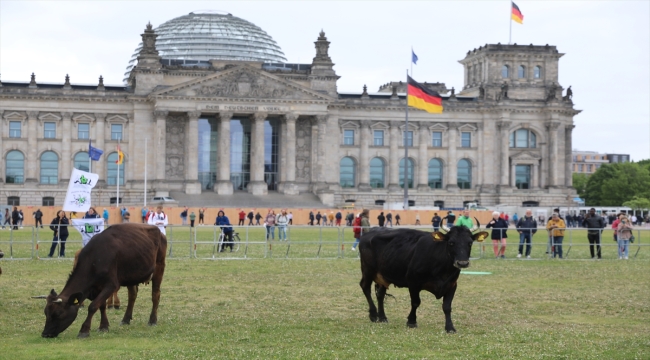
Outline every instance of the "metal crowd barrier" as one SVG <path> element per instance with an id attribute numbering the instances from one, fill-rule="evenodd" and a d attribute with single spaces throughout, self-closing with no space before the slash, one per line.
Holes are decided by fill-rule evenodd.
<path id="1" fill-rule="evenodd" d="M 273 237 L 267 235 L 267 229 L 263 226 L 231 226 L 238 237 L 233 239 L 237 245 L 232 253 L 228 247 L 225 252 L 219 252 L 219 238 L 221 234 L 221 228 L 213 225 L 207 226 L 171 225 L 166 228 L 169 258 L 227 259 L 278 258 L 306 259 L 311 258 L 358 258 L 358 251 L 350 251 L 355 240 L 352 226 L 325 226 L 293 225 L 286 227 L 286 239 L 279 240 L 279 230 L 277 226 L 273 229 Z M 5 253 L 5 260 L 18 259 L 47 259 L 48 251 L 52 245 L 53 233 L 46 224 L 43 228 L 28 226 L 16 230 L 8 229 L 0 230 L 0 247 Z M 591 259 L 590 244 L 587 239 L 587 228 L 566 228 L 563 243 L 563 257 L 575 259 Z M 553 248 L 559 244 L 549 237 L 549 231 L 540 226 L 531 239 L 531 259 L 541 259 L 553 257 Z M 633 230 L 635 241 L 629 244 L 629 259 L 639 258 L 650 259 L 650 228 L 639 227 Z M 613 230 L 606 228 L 600 232 L 600 245 L 603 258 L 618 259 L 618 244 L 613 241 Z M 506 258 L 516 258 L 520 242 L 520 237 L 517 229 L 511 226 L 507 230 Z M 65 259 L 72 259 L 76 251 L 81 248 L 81 235 L 74 229 L 69 229 L 69 236 L 66 242 Z M 485 249 L 493 246 L 490 235 L 484 242 L 474 244 L 472 259 L 494 258 L 491 251 Z M 432 226 L 407 226 L 392 227 L 395 228 L 412 228 L 427 231 L 434 231 Z M 59 258 L 60 244 L 57 244 L 53 258 Z M 526 259 L 524 245 L 521 258 Z M 492 229 L 481 229 L 491 234 Z"/>

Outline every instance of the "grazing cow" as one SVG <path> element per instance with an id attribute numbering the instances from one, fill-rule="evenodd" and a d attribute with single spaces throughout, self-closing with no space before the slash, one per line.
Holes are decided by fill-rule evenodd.
<path id="1" fill-rule="evenodd" d="M 445 315 L 445 330 L 449 333 L 456 332 L 451 319 L 451 305 L 457 286 L 460 268 L 468 268 L 471 249 L 473 241 L 483 241 L 488 235 L 487 231 L 471 234 L 481 226 L 476 219 L 478 225 L 470 230 L 464 226 L 454 226 L 450 230 L 443 225 L 442 229 L 447 233 L 437 232 L 433 233 L 410 229 L 384 230 L 371 231 L 363 236 L 359 244 L 362 276 L 360 284 L 369 305 L 369 315 L 372 322 L 388 322 L 384 310 L 384 298 L 391 283 L 397 287 L 408 287 L 411 300 L 411 311 L 408 317 L 407 326 L 412 328 L 417 327 L 416 311 L 421 302 L 420 297 L 421 290 L 427 290 L 439 299 L 443 297 L 442 309 Z M 373 280 L 376 284 L 375 289 L 379 308 L 378 312 L 371 296 L 371 287 Z"/>
<path id="2" fill-rule="evenodd" d="M 109 323 L 106 314 L 106 301 L 121 285 L 128 288 L 128 305 L 121 324 L 129 324 L 132 318 L 132 312 L 137 293 L 137 284 L 152 281 L 152 309 L 149 320 L 149 325 L 155 325 L 157 321 L 157 310 L 160 298 L 160 288 L 164 273 L 167 242 L 165 237 L 156 226 L 132 223 L 116 224 L 96 236 L 81 251 L 77 265 L 71 273 L 63 290 L 58 294 L 52 289 L 46 300 L 45 312 L 46 321 L 42 337 L 55 337 L 69 327 L 76 318 L 81 302 L 87 298 L 93 300 L 88 307 L 88 315 L 80 330 L 78 337 L 89 337 L 92 317 L 99 308 L 101 314 L 100 331 L 108 331 Z"/>

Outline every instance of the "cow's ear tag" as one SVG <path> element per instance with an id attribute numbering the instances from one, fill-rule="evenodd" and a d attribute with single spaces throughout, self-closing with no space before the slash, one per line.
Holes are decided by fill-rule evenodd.
<path id="1" fill-rule="evenodd" d="M 432 236 L 434 240 L 435 241 L 443 241 L 444 239 L 444 234 L 443 234 L 440 232 L 435 232 L 431 234 L 433 235 Z"/>
<path id="2" fill-rule="evenodd" d="M 78 299 L 75 299 L 74 302 L 75 305 L 79 304 L 79 303 Z"/>
<path id="3" fill-rule="evenodd" d="M 482 242 L 487 238 L 488 234 L 487 232 L 481 232 L 475 235 L 475 240 L 479 242 Z"/>

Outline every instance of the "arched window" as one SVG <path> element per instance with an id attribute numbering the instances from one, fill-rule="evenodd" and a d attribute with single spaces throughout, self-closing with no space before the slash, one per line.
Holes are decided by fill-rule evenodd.
<path id="1" fill-rule="evenodd" d="M 107 185 L 113 185 L 113 186 L 117 185 L 117 179 L 118 165 L 115 163 L 118 159 L 118 153 L 113 151 L 107 158 L 107 178 L 106 176 Z M 119 177 L 120 185 L 124 185 L 124 161 L 119 167 Z"/>
<path id="2" fill-rule="evenodd" d="M 6 171 L 5 182 L 7 183 L 20 184 L 24 183 L 24 155 L 19 151 L 15 150 L 7 153 L 6 158 Z"/>
<path id="3" fill-rule="evenodd" d="M 462 159 L 458 162 L 457 169 L 457 184 L 460 189 L 471 189 L 472 181 L 472 169 L 470 161 L 466 159 Z"/>
<path id="4" fill-rule="evenodd" d="M 414 184 L 414 164 L 413 160 L 409 158 L 408 160 L 407 169 L 407 178 L 408 188 L 413 188 Z M 404 188 L 404 179 L 405 163 L 404 159 L 401 159 L 399 165 L 399 183 L 400 187 Z"/>
<path id="5" fill-rule="evenodd" d="M 503 65 L 502 68 L 502 78 L 508 78 L 509 76 L 509 66 L 507 65 Z"/>
<path id="6" fill-rule="evenodd" d="M 89 171 L 89 157 L 88 152 L 78 152 L 74 157 L 74 168 L 84 171 Z"/>
<path id="7" fill-rule="evenodd" d="M 430 159 L 428 166 L 428 184 L 430 188 L 434 189 L 438 189 L 442 188 L 443 170 L 442 166 L 442 162 L 438 159 Z"/>
<path id="8" fill-rule="evenodd" d="M 539 66 L 535 66 L 534 71 L 534 78 L 537 79 L 541 78 L 541 67 Z"/>
<path id="9" fill-rule="evenodd" d="M 536 137 L 535 133 L 527 129 L 520 129 L 515 131 L 510 134 L 509 143 L 509 147 L 514 148 L 536 148 Z"/>
<path id="10" fill-rule="evenodd" d="M 521 65 L 518 68 L 518 78 L 524 78 L 526 77 L 525 66 Z"/>
<path id="11" fill-rule="evenodd" d="M 46 151 L 41 155 L 40 166 L 40 184 L 58 184 L 58 155 L 51 151 Z"/>
<path id="12" fill-rule="evenodd" d="M 344 157 L 340 162 L 340 186 L 343 188 L 353 188 L 355 185 L 356 172 L 355 169 L 355 161 L 350 157 Z"/>
<path id="13" fill-rule="evenodd" d="M 375 157 L 370 162 L 370 186 L 373 188 L 385 188 L 385 162 L 381 158 Z"/>

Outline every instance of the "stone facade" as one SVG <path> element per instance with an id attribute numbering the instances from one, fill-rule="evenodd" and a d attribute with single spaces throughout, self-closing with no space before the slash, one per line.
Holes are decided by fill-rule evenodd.
<path id="1" fill-rule="evenodd" d="M 93 195 L 93 203 L 108 204 L 117 187 L 108 180 L 108 156 L 116 151 L 119 136 L 125 157 L 121 202 L 138 203 L 143 201 L 145 169 L 148 196 L 176 191 L 197 195 L 206 190 L 228 195 L 233 194 L 229 153 L 219 152 L 214 190 L 202 189 L 198 176 L 199 118 L 210 115 L 218 120 L 220 146 L 230 149 L 230 119 L 235 116 L 251 118 L 250 175 L 247 192 L 262 196 L 269 191 L 264 175 L 264 119 L 280 118 L 278 191 L 291 196 L 307 191 L 317 194 L 326 206 L 337 206 L 349 201 L 371 207 L 380 202 L 403 202 L 399 165 L 405 151 L 402 139 L 407 133 L 413 170 L 409 199 L 419 206 L 441 205 L 454 208 L 478 200 L 482 205 L 534 203 L 544 206 L 569 204 L 575 193 L 571 186 L 571 140 L 575 111 L 569 95 L 563 98 L 558 79 L 558 62 L 561 55 L 554 46 L 487 45 L 469 52 L 463 61 L 466 81 L 461 92 L 443 97 L 444 113 L 435 115 L 410 108 L 408 129 L 405 124 L 405 95 L 398 93 L 402 84 L 394 81 L 383 86 L 378 94 L 337 94 L 336 85 L 338 78 L 328 53 L 329 42 L 322 31 L 316 42 L 316 56 L 308 70 L 272 70 L 260 62 L 212 61 L 210 67 L 163 66 L 155 49 L 156 33 L 148 26 L 143 35 L 143 48 L 126 87 L 91 86 L 40 84 L 33 78 L 31 83 L 2 83 L 0 90 L 0 150 L 4 161 L 0 165 L 0 202 L 18 197 L 21 205 L 40 205 L 44 197 L 53 198 L 56 206 L 62 203 L 76 154 L 88 150 L 88 139 L 81 135 L 86 127 L 95 147 L 105 150 L 100 162 L 93 162 L 92 171 L 99 174 L 101 181 Z M 42 157 L 47 151 L 57 154 L 56 181 L 43 182 L 45 165 Z M 352 159 L 351 182 L 342 187 L 342 159 Z M 23 178 L 8 176 L 20 170 L 14 157 L 23 155 Z M 469 182 L 459 183 L 459 171 L 469 172 Z M 433 83 L 431 87 L 448 94 L 445 84 Z M 378 158 L 383 165 L 372 170 L 369 163 Z M 382 186 L 377 186 L 377 172 L 383 173 Z M 121 125 L 121 135 L 115 136 L 113 125 Z M 429 164 L 437 162 L 442 166 L 434 172 Z M 433 184 L 440 173 L 439 186 Z"/>

